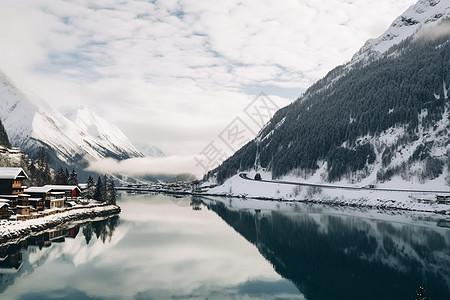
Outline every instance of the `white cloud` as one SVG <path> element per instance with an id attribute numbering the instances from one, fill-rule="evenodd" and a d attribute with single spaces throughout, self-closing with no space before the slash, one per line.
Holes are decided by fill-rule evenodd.
<path id="1" fill-rule="evenodd" d="M 156 1 L 80 0 L 1 0 L 0 8 L 0 68 L 19 85 L 60 107 L 85 104 L 120 126 L 134 140 L 157 145 L 169 154 L 186 155 L 197 154 L 226 127 L 261 90 L 280 100 L 279 107 L 289 103 L 282 92 L 286 89 L 293 100 L 310 85 L 335 66 L 348 61 L 367 39 L 380 34 L 403 11 L 416 0 L 347 1 L 339 0 L 315 1 L 311 0 L 247 1 L 230 0 L 221 2 L 201 0 Z M 253 95 L 247 94 L 250 86 Z"/>
<path id="2" fill-rule="evenodd" d="M 87 170 L 100 173 L 119 174 L 129 176 L 162 175 L 192 174 L 198 178 L 200 178 L 205 172 L 197 166 L 193 156 L 168 156 L 170 157 L 146 158 L 135 158 L 119 161 L 109 158 L 103 159 L 98 161 L 92 162 Z"/>

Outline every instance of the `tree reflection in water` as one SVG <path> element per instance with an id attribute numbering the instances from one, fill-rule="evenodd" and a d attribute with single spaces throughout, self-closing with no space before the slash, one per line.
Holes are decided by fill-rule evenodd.
<path id="1" fill-rule="evenodd" d="M 211 201 L 205 200 L 205 204 L 251 243 L 253 243 L 279 274 L 295 283 L 308 300 L 322 299 L 415 299 L 417 288 L 422 284 L 426 286 L 428 296 L 432 299 L 450 299 L 450 229 L 428 226 L 418 226 L 414 224 L 396 223 L 371 219 L 339 215 L 312 213 L 300 209 L 282 212 L 277 210 L 235 209 L 226 199 L 219 201 Z"/>

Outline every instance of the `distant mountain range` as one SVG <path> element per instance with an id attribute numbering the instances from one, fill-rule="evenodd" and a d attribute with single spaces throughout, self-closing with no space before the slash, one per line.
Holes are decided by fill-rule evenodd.
<path id="1" fill-rule="evenodd" d="M 217 168 L 209 172 L 207 178 L 216 178 L 219 184 L 238 173 L 257 167 L 272 173 L 273 178 L 292 176 L 328 182 L 362 182 L 366 183 L 385 182 L 396 178 L 400 181 L 426 183 L 433 181 L 435 186 L 446 187 L 450 184 L 449 170 L 450 166 L 450 105 L 448 95 L 450 77 L 450 0 L 420 0 L 395 20 L 385 33 L 378 38 L 369 40 L 355 55 L 350 62 L 334 69 L 313 85 L 293 103 L 277 112 L 255 139 L 244 146 Z"/>
<path id="2" fill-rule="evenodd" d="M 20 90 L 9 80 L 5 74 L 0 72 L 0 116 L 12 146 L 18 147 L 23 151 L 32 156 L 38 151 L 39 147 L 45 147 L 50 155 L 52 166 L 64 166 L 81 170 L 88 166 L 88 162 L 110 157 L 119 160 L 136 157 L 144 157 L 143 153 L 136 148 L 119 128 L 102 118 L 86 107 L 80 107 L 70 113 L 64 115 L 43 100 L 27 94 Z M 165 156 L 160 150 L 153 146 L 146 154 L 153 156 Z"/>

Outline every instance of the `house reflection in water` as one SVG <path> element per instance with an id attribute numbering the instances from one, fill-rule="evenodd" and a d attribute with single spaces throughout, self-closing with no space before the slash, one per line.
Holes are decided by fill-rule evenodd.
<path id="1" fill-rule="evenodd" d="M 77 225 L 73 227 L 68 229 L 59 229 L 48 232 L 35 236 L 33 236 L 17 244 L 13 245 L 5 246 L 0 248 L 0 273 L 6 273 L 17 272 L 21 268 L 22 264 L 22 251 L 28 249 L 28 247 L 37 246 L 40 250 L 44 247 L 50 247 L 52 243 L 64 242 L 66 237 L 69 238 L 75 238 L 79 232 L 79 226 Z"/>
<path id="2" fill-rule="evenodd" d="M 107 219 L 74 226 L 67 228 L 60 228 L 30 237 L 16 244 L 10 245 L 0 245 L 0 294 L 10 286 L 14 284 L 17 278 L 29 275 L 45 261 L 49 256 L 45 254 L 46 252 L 42 251 L 42 256 L 37 260 L 34 259 L 30 261 L 30 253 L 38 253 L 45 248 L 50 248 L 56 244 L 65 242 L 68 239 L 79 239 L 80 231 L 87 243 L 95 236 L 104 243 L 113 233 L 119 222 L 119 217 L 115 216 Z"/>

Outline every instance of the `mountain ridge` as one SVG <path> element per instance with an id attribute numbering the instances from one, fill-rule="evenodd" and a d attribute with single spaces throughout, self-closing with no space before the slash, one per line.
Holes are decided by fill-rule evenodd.
<path id="1" fill-rule="evenodd" d="M 271 172 L 273 179 L 289 175 L 329 182 L 337 181 L 373 183 L 388 181 L 398 175 L 405 181 L 417 181 L 421 183 L 434 180 L 441 186 L 450 186 L 449 103 L 448 97 L 450 54 L 449 31 L 445 32 L 440 26 L 446 27 L 450 1 L 439 1 L 421 0 L 395 20 L 402 20 L 402 16 L 414 12 L 421 15 L 424 26 L 417 25 L 388 49 L 377 52 L 375 40 L 383 42 L 383 36 L 367 42 L 348 64 L 336 67 L 314 84 L 294 102 L 278 111 L 255 138 L 218 167 L 207 174 L 206 178 L 216 178 L 220 184 L 239 172 L 258 167 Z M 445 13 L 431 24 L 425 16 L 433 15 L 440 6 L 445 7 Z M 423 30 L 444 33 L 431 38 L 423 38 Z M 398 24 L 394 22 L 387 32 Z M 261 165 L 254 166 L 257 160 Z"/>
<path id="2" fill-rule="evenodd" d="M 7 132 L 12 145 L 21 149 L 32 157 L 38 151 L 39 147 L 45 147 L 49 151 L 54 164 L 68 166 L 81 170 L 88 166 L 90 161 L 110 157 L 120 160 L 130 158 L 144 156 L 131 142 L 119 128 L 96 114 L 88 108 L 84 106 L 79 107 L 65 116 L 42 99 L 24 93 L 12 83 L 4 73 L 0 72 L 0 96 L 2 103 L 0 110 L 0 117 Z"/>

